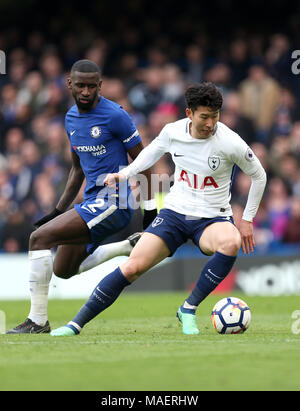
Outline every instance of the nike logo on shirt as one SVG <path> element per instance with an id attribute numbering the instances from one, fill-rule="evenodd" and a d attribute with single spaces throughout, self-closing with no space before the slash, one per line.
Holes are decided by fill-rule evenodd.
<path id="1" fill-rule="evenodd" d="M 185 155 L 174 153 L 174 157 L 181 157 Z"/>

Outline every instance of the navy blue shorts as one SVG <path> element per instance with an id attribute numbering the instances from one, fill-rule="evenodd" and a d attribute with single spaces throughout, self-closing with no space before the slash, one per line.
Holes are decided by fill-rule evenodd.
<path id="1" fill-rule="evenodd" d="M 162 238 L 167 245 L 171 253 L 170 256 L 174 254 L 178 247 L 179 247 L 190 239 L 199 247 L 199 240 L 205 228 L 209 225 L 216 222 L 223 222 L 227 221 L 234 224 L 232 217 L 222 217 L 220 216 L 212 218 L 202 218 L 192 217 L 181 214 L 169 209 L 163 208 L 150 226 L 149 225 L 145 231 L 156 235 Z M 205 254 L 201 249 L 199 250 L 204 254 Z"/>
<path id="2" fill-rule="evenodd" d="M 119 231 L 129 224 L 133 214 L 133 210 L 129 207 L 125 209 L 120 209 L 113 203 L 105 201 L 102 199 L 97 199 L 99 200 L 85 201 L 80 204 L 75 204 L 74 208 L 86 223 L 90 231 L 91 239 L 91 243 L 87 244 L 86 248 L 88 253 L 91 255 L 100 244 L 103 240 Z"/>

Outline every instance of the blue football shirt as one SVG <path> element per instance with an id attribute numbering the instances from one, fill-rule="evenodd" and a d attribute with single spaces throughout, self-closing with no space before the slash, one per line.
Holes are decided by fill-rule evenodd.
<path id="1" fill-rule="evenodd" d="M 101 96 L 99 102 L 94 109 L 86 113 L 79 113 L 77 105 L 72 106 L 65 116 L 65 126 L 71 145 L 71 150 L 77 154 L 80 160 L 81 166 L 86 178 L 86 185 L 84 193 L 84 200 L 94 200 L 102 189 L 104 193 L 106 188 L 103 184 L 103 180 L 108 173 L 120 172 L 120 168 L 128 165 L 127 150 L 133 147 L 141 141 L 138 131 L 128 113 L 118 104 Z"/>

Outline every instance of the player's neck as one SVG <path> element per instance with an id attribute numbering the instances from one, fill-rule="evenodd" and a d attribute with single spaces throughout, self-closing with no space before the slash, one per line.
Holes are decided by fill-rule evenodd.
<path id="1" fill-rule="evenodd" d="M 78 106 L 77 104 L 78 111 L 80 114 L 84 114 L 89 112 L 93 110 L 98 104 L 100 100 L 101 96 L 99 96 L 95 101 L 92 106 L 91 108 L 87 109 L 86 110 L 79 107 Z"/>

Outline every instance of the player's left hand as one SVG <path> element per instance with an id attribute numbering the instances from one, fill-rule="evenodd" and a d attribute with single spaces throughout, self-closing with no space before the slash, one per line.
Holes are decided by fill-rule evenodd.
<path id="1" fill-rule="evenodd" d="M 253 223 L 245 220 L 241 220 L 241 222 L 239 228 L 240 233 L 242 242 L 241 246 L 244 254 L 249 254 L 254 251 L 255 243 L 254 236 Z"/>

